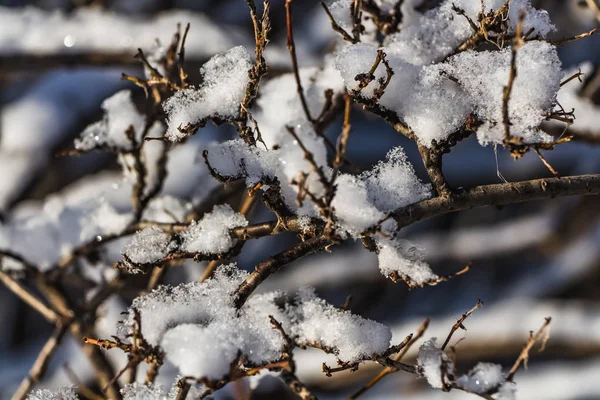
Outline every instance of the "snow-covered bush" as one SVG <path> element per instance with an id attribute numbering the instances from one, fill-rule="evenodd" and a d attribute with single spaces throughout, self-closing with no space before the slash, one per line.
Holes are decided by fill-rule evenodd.
<path id="1" fill-rule="evenodd" d="M 107 21 L 118 25 L 141 45 L 136 57 L 144 69 L 144 74 L 123 73 L 127 85 L 102 101 L 100 121 L 90 123 L 61 155 L 83 155 L 98 151 L 114 155 L 120 168 L 116 185 L 114 172 L 47 197 L 41 207 L 11 211 L 11 184 L 0 184 L 8 193 L 0 196 L 0 206 L 8 215 L 0 224 L 0 276 L 5 284 L 56 328 L 14 398 L 38 399 L 113 398 L 138 399 L 179 399 L 217 395 L 231 382 L 247 382 L 251 391 L 266 377 L 277 377 L 302 399 L 316 399 L 313 389 L 302 380 L 301 350 L 312 348 L 328 354 L 321 367 L 326 377 L 379 363 L 386 374 L 402 371 L 444 391 L 461 391 L 489 399 L 513 399 L 519 387 L 512 380 L 536 343 L 547 341 L 549 317 L 529 339 L 511 367 L 480 361 L 467 373 L 459 372 L 461 348 L 449 344 L 481 302 L 456 321 L 441 346 L 433 336 L 418 346 L 428 324 L 414 334 L 401 333 L 323 298 L 315 288 L 265 287 L 293 262 L 320 252 L 345 252 L 345 244 L 359 242 L 375 256 L 382 276 L 398 284 L 398 290 L 419 289 L 469 277 L 469 266 L 444 273 L 428 263 L 426 248 L 405 238 L 406 228 L 422 220 L 475 207 L 500 206 L 540 199 L 600 193 L 599 174 L 560 176 L 542 154 L 580 135 L 597 137 L 598 107 L 589 99 L 582 99 L 575 85 L 581 73 L 563 69 L 557 47 L 570 41 L 551 39 L 556 29 L 546 11 L 535 8 L 529 0 L 442 0 L 428 7 L 415 0 L 338 0 L 323 5 L 321 21 L 336 35 L 329 53 L 304 62 L 306 33 L 294 37 L 296 1 L 282 3 L 288 49 L 273 30 L 275 14 L 268 0 L 260 7 L 248 0 L 244 15 L 254 35 L 236 47 L 234 37 L 243 35 L 195 18 L 166 45 L 149 45 L 137 37 L 154 33 L 139 20 L 131 27 L 113 14 L 88 9 L 67 15 L 34 9 L 0 10 L 0 25 L 12 25 L 11 35 L 0 33 L 0 42 L 18 49 L 56 51 L 54 29 L 61 29 L 67 49 L 84 40 L 87 50 L 104 50 L 111 61 L 113 47 L 84 31 Z M 480 146 L 507 152 L 517 160 L 533 152 L 554 177 L 467 187 L 449 181 L 442 167 L 443 157 L 471 135 Z M 54 391 L 32 387 L 42 378 L 58 343 L 68 334 L 83 344 L 94 370 L 76 390 L 71 385 Z M 407 140 L 387 147 L 385 157 L 367 168 L 354 161 L 350 149 L 356 127 L 366 116 L 380 119 Z M 297 240 L 284 250 L 272 250 L 248 271 L 239 256 L 246 248 L 287 232 Z M 5 149 L 30 149 L 11 132 L 2 136 L 1 158 L 4 167 L 22 177 L 36 166 L 25 158 L 16 158 Z M 125 315 L 115 326 L 100 328 L 111 303 Z M 186 267 L 185 279 L 165 280 L 165 274 Z M 205 59 L 198 72 L 190 70 L 189 56 Z M 410 146 L 418 150 L 425 171 L 409 157 Z M 211 51 L 188 43 L 202 35 Z M 351 398 L 359 397 L 380 380 L 380 375 Z M 164 376 L 174 385 L 168 392 L 157 381 Z M 556 131 L 557 123 L 574 126 L 572 131 Z M 334 267 L 323 261 L 319 273 L 326 274 Z M 115 353 L 127 355 L 116 362 L 106 357 Z M 367 133 L 377 142 L 378 127 Z M 148 26 L 166 24 L 157 17 Z M 184 13 L 170 18 L 190 20 Z M 419 354 L 403 358 L 411 348 Z"/>

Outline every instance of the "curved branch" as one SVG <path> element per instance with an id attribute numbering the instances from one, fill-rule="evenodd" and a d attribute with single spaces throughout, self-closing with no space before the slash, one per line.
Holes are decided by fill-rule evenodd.
<path id="1" fill-rule="evenodd" d="M 330 239 L 324 236 L 317 236 L 296 245 L 282 252 L 270 257 L 266 260 L 256 265 L 255 269 L 237 289 L 234 303 L 236 308 L 240 308 L 254 291 L 267 277 L 276 272 L 282 267 L 298 259 L 321 250 L 330 245 L 334 244 Z"/>

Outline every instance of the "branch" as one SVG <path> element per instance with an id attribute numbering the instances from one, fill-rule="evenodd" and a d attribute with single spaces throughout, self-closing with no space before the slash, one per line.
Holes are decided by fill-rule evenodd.
<path id="1" fill-rule="evenodd" d="M 466 331 L 466 329 L 462 323 L 474 312 L 483 305 L 483 301 L 482 303 L 479 299 L 475 306 L 468 311 L 463 314 L 462 315 L 453 326 L 446 339 L 440 349 L 444 350 L 450 341 L 453 335 L 458 329 L 462 329 Z"/>
<path id="2" fill-rule="evenodd" d="M 546 318 L 545 322 L 534 335 L 532 330 L 530 336 L 530 337 L 527 343 L 521 352 L 519 356 L 509 372 L 506 381 L 512 381 L 515 374 L 522 363 L 524 363 L 527 367 L 527 361 L 529 357 L 529 353 L 534 344 L 541 338 L 544 333 L 546 329 L 550 324 L 552 318 Z M 542 349 L 547 339 L 549 334 L 550 333 L 546 333 L 546 335 L 542 342 Z"/>
<path id="3" fill-rule="evenodd" d="M 67 325 L 59 324 L 55 329 L 51 337 L 47 340 L 26 377 L 22 381 L 17 390 L 12 396 L 12 400 L 21 400 L 26 398 L 27 394 L 43 375 L 50 361 L 52 356 L 58 347 L 67 329 Z"/>
<path id="4" fill-rule="evenodd" d="M 276 272 L 282 267 L 298 259 L 323 249 L 328 246 L 334 244 L 330 239 L 323 236 L 317 236 L 296 245 L 276 255 L 270 257 L 266 260 L 256 265 L 255 269 L 237 289 L 234 301 L 236 308 L 241 308 L 248 298 L 261 283 L 272 274 Z"/>
<path id="5" fill-rule="evenodd" d="M 421 201 L 395 211 L 390 215 L 397 221 L 399 229 L 421 220 L 448 213 L 477 207 L 505 205 L 522 202 L 577 195 L 595 195 L 600 194 L 600 173 L 557 178 L 545 178 L 519 182 L 477 186 L 467 190 L 453 194 L 449 197 L 438 197 Z"/>
<path id="6" fill-rule="evenodd" d="M 311 115 L 304 93 L 299 73 L 299 70 L 294 41 L 291 9 L 293 0 L 286 0 L 285 4 L 286 14 L 287 42 L 287 47 L 291 57 L 293 73 L 296 82 L 297 90 L 303 110 L 308 121 L 314 124 L 315 122 Z"/>
<path id="7" fill-rule="evenodd" d="M 53 324 L 60 320 L 60 317 L 51 309 L 44 304 L 41 300 L 36 297 L 24 286 L 22 284 L 0 270 L 0 279 L 8 289 L 37 311 L 49 322 Z"/>

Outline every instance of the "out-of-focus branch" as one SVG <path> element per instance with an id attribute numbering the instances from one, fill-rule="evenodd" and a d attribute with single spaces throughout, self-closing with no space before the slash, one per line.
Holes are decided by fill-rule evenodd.
<path id="1" fill-rule="evenodd" d="M 0 74 L 6 74 L 18 72 L 36 72 L 49 69 L 60 68 L 95 67 L 113 67 L 135 66 L 139 65 L 139 61 L 134 58 L 133 52 L 113 53 L 102 53 L 89 52 L 85 53 L 77 53 L 67 54 L 63 53 L 47 54 L 6 54 L 0 55 Z M 189 64 L 191 70 L 198 69 L 207 59 L 188 59 L 185 64 Z"/>
<path id="2" fill-rule="evenodd" d="M 26 303 L 37 311 L 50 323 L 55 323 L 59 320 L 59 316 L 54 311 L 48 307 L 39 299 L 32 294 L 27 288 L 4 272 L 0 271 L 0 279 L 5 285 L 9 289 Z"/>
<path id="3" fill-rule="evenodd" d="M 37 357 L 26 378 L 23 379 L 17 390 L 12 396 L 12 400 L 21 400 L 25 398 L 27 394 L 43 375 L 50 361 L 52 356 L 58 347 L 68 327 L 67 325 L 59 324 L 56 327 L 51 337 L 47 340 Z"/>

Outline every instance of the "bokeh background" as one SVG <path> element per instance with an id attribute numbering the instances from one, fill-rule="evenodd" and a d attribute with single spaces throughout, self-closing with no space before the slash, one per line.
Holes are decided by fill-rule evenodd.
<path id="1" fill-rule="evenodd" d="M 445 337 L 457 317 L 481 299 L 486 305 L 466 322 L 468 332 L 459 332 L 454 339 L 465 338 L 456 346 L 458 369 L 465 372 L 478 361 L 498 362 L 509 368 L 532 330 L 539 328 L 544 317 L 552 316 L 551 338 L 544 353 L 533 353 L 527 370 L 517 374 L 518 400 L 600 400 L 600 197 L 581 197 L 471 210 L 431 219 L 403 229 L 404 236 L 427 250 L 426 259 L 438 275 L 453 273 L 472 261 L 471 272 L 445 283 L 411 291 L 403 284 L 393 284 L 378 272 L 376 256 L 364 250 L 360 243 L 347 243 L 328 254 L 319 254 L 292 264 L 265 282 L 261 290 L 281 289 L 291 291 L 309 284 L 333 304 L 341 304 L 352 294 L 351 311 L 392 326 L 396 342 L 417 329 L 426 316 L 432 320 L 426 336 Z M 68 148 L 86 125 L 101 118 L 100 102 L 120 89 L 131 89 L 138 104 L 144 103 L 143 91 L 120 79 L 121 72 L 141 76 L 142 70 L 132 57 L 137 49 L 169 43 L 177 23 L 191 23 L 186 56 L 192 82 L 198 82 L 198 67 L 214 54 L 239 44 L 253 48 L 248 6 L 241 0 L 46 0 L 32 1 L 0 0 L 0 168 L 0 224 L 15 230 L 39 222 L 31 217 L 41 213 L 65 219 L 62 229 L 76 229 L 64 213 L 52 211 L 67 204 L 106 201 L 118 210 L 127 211 L 130 198 L 114 155 L 99 152 L 79 157 L 54 157 L 61 149 Z M 0 285 L 0 398 L 10 398 L 53 328 L 9 291 Z M 457 145 L 444 160 L 444 173 L 455 188 L 552 176 L 534 153 L 515 162 L 505 151 L 480 146 L 473 136 Z M 200 203 L 217 185 L 208 174 L 199 153 L 209 141 L 229 139 L 234 133 L 229 127 L 208 126 L 172 156 L 164 194 Z M 379 161 L 392 146 L 403 145 L 422 180 L 427 178 L 415 146 L 377 118 L 357 111 L 351 116 L 353 129 L 347 155 L 352 164 L 364 170 Z M 332 50 L 338 38 L 317 0 L 296 0 L 294 22 L 300 66 L 319 66 L 324 54 Z M 332 360 L 320 352 L 298 351 L 298 376 L 323 399 L 347 398 L 380 370 L 375 365 L 364 365 L 356 372 L 341 373 L 328 378 L 321 371 L 321 362 Z M 573 141 L 545 154 L 549 163 L 562 175 L 600 173 L 600 111 L 597 132 L 586 132 L 589 140 Z M 587 0 L 536 0 L 534 6 L 547 9 L 558 30 L 554 38 L 568 37 L 599 26 L 600 12 Z M 400 372 L 389 376 L 364 397 L 376 399 L 468 399 L 474 396 L 461 392 L 444 393 L 428 388 L 426 382 Z M 70 337 L 64 341 L 39 387 L 55 387 L 75 382 L 72 370 L 82 383 L 91 379 L 91 369 L 76 342 Z M 559 52 L 565 68 L 576 68 L 586 61 L 585 96 L 599 103 L 600 74 L 595 73 L 600 61 L 600 34 L 562 47 Z M 266 58 L 272 69 L 270 78 L 291 70 L 285 43 L 284 0 L 272 0 L 273 35 Z M 247 243 L 237 263 L 248 270 L 265 258 L 290 246 L 296 239 L 292 236 L 281 235 Z M 114 325 L 131 300 L 133 291 L 126 289 L 103 305 L 96 330 L 106 337 L 114 333 Z M 80 266 L 88 274 L 102 277 L 118 257 L 118 242 L 97 257 L 92 266 Z M 191 262 L 169 271 L 165 279 L 171 284 L 199 278 L 205 265 Z M 288 390 L 274 380 L 263 380 L 251 398 L 288 398 Z M 61 247 L 59 234 L 51 235 L 42 233 L 22 235 L 30 247 Z M 223 388 L 216 398 L 247 398 L 247 387 L 242 383 Z M 259 204 L 250 213 L 251 223 L 269 220 L 273 217 Z M 169 387 L 177 372 L 166 365 L 159 380 Z M 232 189 L 226 197 L 232 206 L 240 203 L 239 193 Z M 340 120 L 332 125 L 327 134 L 334 139 L 340 131 Z M 116 352 L 109 354 L 116 365 L 124 366 L 125 359 Z M 424 1 L 426 7 L 435 7 L 435 1 Z M 414 360 L 414 350 L 406 358 Z"/>

